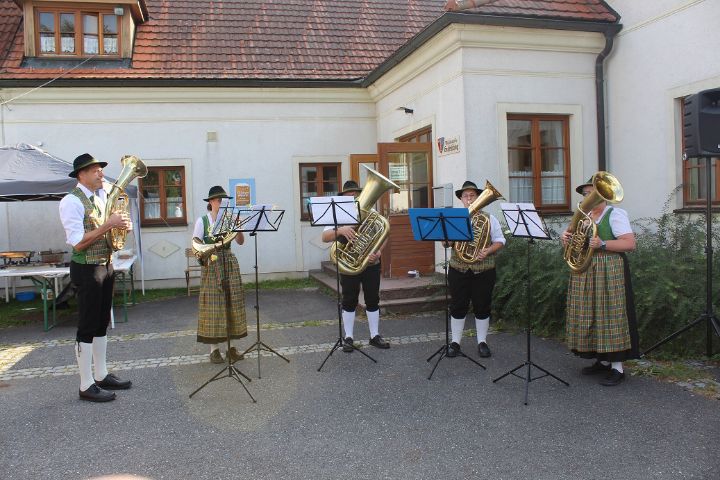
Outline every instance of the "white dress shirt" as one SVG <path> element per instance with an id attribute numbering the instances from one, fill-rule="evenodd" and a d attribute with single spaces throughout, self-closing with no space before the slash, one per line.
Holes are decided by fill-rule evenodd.
<path id="1" fill-rule="evenodd" d="M 79 243 L 85 235 L 85 231 L 83 222 L 85 213 L 85 208 L 79 198 L 73 194 L 68 194 L 60 201 L 59 206 L 60 217 L 66 236 L 66 242 L 73 247 Z M 107 192 L 103 189 L 93 192 L 88 189 L 83 185 L 78 183 L 77 187 L 89 198 L 94 195 L 98 200 L 98 204 L 99 208 L 103 209 L 107 199 Z"/>

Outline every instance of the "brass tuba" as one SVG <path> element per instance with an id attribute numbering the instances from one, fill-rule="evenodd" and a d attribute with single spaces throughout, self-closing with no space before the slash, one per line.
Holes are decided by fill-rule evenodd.
<path id="1" fill-rule="evenodd" d="M 192 240 L 192 250 L 199 263 L 203 265 L 216 259 L 215 253 L 227 247 L 235 238 L 239 232 L 234 230 L 232 225 L 233 215 L 227 215 L 220 219 L 224 224 L 220 226 L 221 231 L 227 232 L 221 237 L 215 237 L 215 242 L 207 244 L 201 239 L 194 237 Z"/>
<path id="2" fill-rule="evenodd" d="M 105 219 L 114 213 L 124 214 L 129 215 L 129 206 L 128 197 L 124 190 L 131 181 L 136 177 L 141 178 L 145 177 L 148 171 L 146 166 L 138 157 L 131 155 L 126 155 L 121 158 L 121 162 L 123 166 L 121 173 L 116 182 L 112 184 L 111 191 L 108 193 L 105 210 Z M 127 230 L 122 228 L 113 228 L 106 233 L 106 241 L 113 251 L 121 250 L 124 247 L 127 234 Z"/>
<path id="3" fill-rule="evenodd" d="M 454 242 L 453 249 L 461 260 L 466 263 L 472 263 L 476 261 L 478 253 L 489 245 L 490 241 L 490 221 L 488 217 L 479 213 L 479 210 L 500 198 L 504 198 L 500 192 L 487 180 L 485 186 L 478 198 L 471 203 L 468 208 L 471 219 L 471 224 L 473 235 L 473 240 L 469 242 Z"/>
<path id="4" fill-rule="evenodd" d="M 368 256 L 380 247 L 389 233 L 390 227 L 389 222 L 372 207 L 387 190 L 393 189 L 397 191 L 400 187 L 393 182 L 374 170 L 363 165 L 368 171 L 367 181 L 361 192 L 356 199 L 360 209 L 360 224 L 357 229 L 357 235 L 355 240 L 344 244 L 335 243 L 331 246 L 330 253 L 331 260 L 338 265 L 339 272 L 346 275 L 357 275 L 363 272 L 368 266 Z"/>
<path id="5" fill-rule="evenodd" d="M 585 197 L 579 204 L 567 230 L 572 233 L 572 237 L 564 249 L 563 257 L 573 272 L 578 273 L 584 272 L 590 265 L 594 249 L 589 246 L 590 239 L 597 235 L 597 226 L 588 213 L 602 202 L 615 203 L 622 201 L 624 195 L 622 186 L 616 177 L 606 171 L 599 171 L 593 175 L 591 182 L 594 188 L 593 192 Z"/>

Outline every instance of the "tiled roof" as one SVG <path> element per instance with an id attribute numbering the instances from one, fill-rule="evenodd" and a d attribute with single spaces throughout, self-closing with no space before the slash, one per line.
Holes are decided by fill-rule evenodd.
<path id="1" fill-rule="evenodd" d="M 22 13 L 12 0 L 0 0 L 0 79 L 47 79 L 63 73 L 65 79 L 176 79 L 195 80 L 208 79 L 349 81 L 364 78 L 419 32 L 443 15 L 444 0 L 185 0 L 146 0 L 150 19 L 137 27 L 131 67 L 108 67 L 107 62 L 100 64 L 87 63 L 69 72 L 67 64 L 60 68 L 50 63 L 23 65 Z M 498 0 L 492 4 L 466 11 L 463 15 L 483 15 L 613 23 L 619 19 L 602 0 Z"/>

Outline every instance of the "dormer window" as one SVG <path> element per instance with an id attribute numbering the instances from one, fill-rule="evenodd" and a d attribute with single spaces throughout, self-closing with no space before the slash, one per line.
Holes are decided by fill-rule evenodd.
<path id="1" fill-rule="evenodd" d="M 74 11 L 60 10 L 38 9 L 36 13 L 37 24 L 36 28 L 38 51 L 41 56 L 69 55 L 82 56 L 120 56 L 120 44 L 121 18 L 112 11 L 92 11 L 78 10 Z"/>

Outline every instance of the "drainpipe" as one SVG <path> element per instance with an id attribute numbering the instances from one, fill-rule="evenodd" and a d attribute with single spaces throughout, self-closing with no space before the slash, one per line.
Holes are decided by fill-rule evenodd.
<path id="1" fill-rule="evenodd" d="M 597 126 L 598 150 L 598 170 L 607 170 L 606 138 L 605 98 L 604 92 L 605 88 L 604 73 L 604 61 L 612 50 L 614 37 L 617 32 L 615 29 L 604 33 L 605 39 L 605 47 L 599 54 L 596 59 L 595 70 L 596 98 Z"/>

